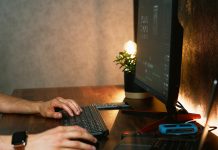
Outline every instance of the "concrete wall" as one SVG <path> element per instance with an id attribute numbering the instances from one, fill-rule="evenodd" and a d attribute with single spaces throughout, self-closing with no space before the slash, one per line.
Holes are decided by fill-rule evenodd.
<path id="1" fill-rule="evenodd" d="M 51 87 L 92 85 L 123 84 L 123 75 L 121 71 L 113 62 L 114 58 L 123 47 L 124 42 L 133 39 L 133 4 L 132 0 L 12 0 L 1 0 L 0 3 L 0 92 L 11 93 L 13 89 L 20 88 Z"/>

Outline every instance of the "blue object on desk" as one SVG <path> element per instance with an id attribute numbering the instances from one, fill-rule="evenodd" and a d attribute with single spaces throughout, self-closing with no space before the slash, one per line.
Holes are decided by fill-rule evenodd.
<path id="1" fill-rule="evenodd" d="M 180 135 L 191 134 L 195 134 L 199 131 L 198 130 L 197 126 L 193 123 L 181 123 L 179 124 L 160 124 L 159 126 L 159 130 L 161 134 L 170 135 Z"/>

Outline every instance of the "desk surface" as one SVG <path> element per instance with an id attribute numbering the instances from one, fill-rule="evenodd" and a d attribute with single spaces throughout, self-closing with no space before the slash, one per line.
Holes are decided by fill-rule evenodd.
<path id="1" fill-rule="evenodd" d="M 20 97 L 31 100 L 48 100 L 53 98 L 59 96 L 76 100 L 79 105 L 83 106 L 94 103 L 101 104 L 115 102 L 120 102 L 125 101 L 131 104 L 135 108 L 141 109 L 145 109 L 149 111 L 166 111 L 165 106 L 160 102 L 156 100 L 152 99 L 137 100 L 135 99 L 125 99 L 123 87 L 121 86 L 105 86 L 89 87 L 86 86 L 82 87 L 78 87 L 56 88 L 48 88 L 26 89 L 18 89 L 13 92 L 12 96 Z M 123 131 L 134 131 L 141 128 L 150 123 L 157 120 L 157 118 L 140 116 L 130 115 L 125 114 L 117 110 L 106 110 L 100 112 L 108 128 L 110 133 L 108 137 L 100 141 L 100 149 L 109 150 L 113 149 L 117 145 L 120 140 L 120 136 Z M 0 134 L 11 134 L 16 131 L 26 130 L 30 133 L 35 133 L 39 132 L 61 125 L 61 121 L 59 120 L 44 118 L 38 115 L 29 115 L 7 114 L 1 115 Z"/>

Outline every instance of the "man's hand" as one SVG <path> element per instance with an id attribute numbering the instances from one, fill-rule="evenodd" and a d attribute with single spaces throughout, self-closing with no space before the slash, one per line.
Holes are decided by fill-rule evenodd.
<path id="1" fill-rule="evenodd" d="M 90 134 L 84 129 L 78 126 L 61 126 L 54 128 L 38 134 L 30 135 L 28 137 L 27 145 L 25 149 L 28 150 L 74 150 L 95 150 L 95 147 L 91 145 L 81 142 L 80 140 L 90 141 L 92 143 L 96 143 L 97 141 L 97 139 Z"/>
<path id="2" fill-rule="evenodd" d="M 61 97 L 57 97 L 57 98 L 48 101 L 42 102 L 40 103 L 39 108 L 39 112 L 42 116 L 50 118 L 54 118 L 58 119 L 62 117 L 62 114 L 59 112 L 55 112 L 55 108 L 60 108 L 66 111 L 70 116 L 79 115 L 82 111 L 81 107 L 73 100 L 71 99 L 65 99 Z"/>

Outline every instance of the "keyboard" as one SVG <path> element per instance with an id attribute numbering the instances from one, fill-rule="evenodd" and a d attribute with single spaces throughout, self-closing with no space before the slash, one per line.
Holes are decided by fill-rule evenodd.
<path id="1" fill-rule="evenodd" d="M 93 105 L 89 105 L 81 108 L 83 109 L 83 110 L 80 115 L 76 116 L 69 116 L 67 112 L 66 111 L 62 111 L 63 118 L 62 119 L 62 123 L 64 126 L 68 126 L 77 125 L 84 128 L 94 136 L 97 137 L 106 137 L 109 133 L 109 131 L 105 124 L 103 119 L 100 113 L 97 108 Z"/>

